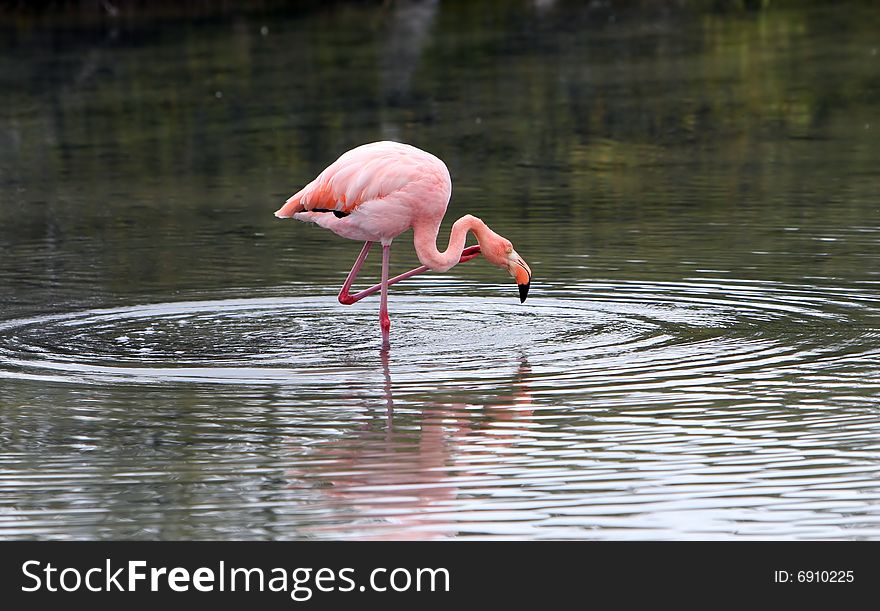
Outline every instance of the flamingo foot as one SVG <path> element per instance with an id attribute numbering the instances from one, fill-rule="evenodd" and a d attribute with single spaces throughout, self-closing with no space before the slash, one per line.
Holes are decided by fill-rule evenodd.
<path id="1" fill-rule="evenodd" d="M 481 248 L 478 244 L 474 246 L 471 246 L 463 250 L 460 258 L 459 263 L 463 263 L 468 261 L 478 256 L 481 252 Z"/>

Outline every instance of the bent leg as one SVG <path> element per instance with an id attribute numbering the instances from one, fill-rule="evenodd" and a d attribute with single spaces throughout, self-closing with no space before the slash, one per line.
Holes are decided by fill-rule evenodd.
<path id="1" fill-rule="evenodd" d="M 348 293 L 374 243 L 367 240 L 364 245 L 360 253 L 346 279 L 338 295 L 339 302 L 345 305 L 350 305 L 367 295 L 359 297 L 358 295 L 352 296 Z"/>
<path id="2" fill-rule="evenodd" d="M 382 284 L 377 284 L 353 295 L 348 295 L 347 288 L 350 288 L 351 282 L 347 281 L 347 286 L 343 287 L 347 301 L 343 301 L 343 295 L 340 291 L 340 302 L 347 305 L 351 304 L 377 292 L 381 289 Z M 388 286 L 391 286 L 401 281 L 419 274 L 424 273 L 431 270 L 426 266 L 421 266 L 389 279 Z M 463 250 L 459 263 L 463 263 L 471 260 L 480 255 L 480 248 L 478 245 L 469 247 Z M 364 263 L 359 256 L 360 264 Z M 362 252 L 363 259 L 367 256 Z M 350 275 L 350 280 L 355 279 Z M 356 274 L 354 267 L 352 272 Z M 365 245 L 365 250 L 368 250 Z"/>

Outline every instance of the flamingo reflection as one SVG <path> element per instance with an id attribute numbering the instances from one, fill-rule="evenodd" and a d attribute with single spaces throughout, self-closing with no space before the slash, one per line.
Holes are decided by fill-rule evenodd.
<path id="1" fill-rule="evenodd" d="M 531 370 L 526 356 L 521 356 L 512 377 L 494 390 L 484 388 L 478 393 L 464 394 L 457 392 L 451 401 L 399 391 L 396 404 L 388 351 L 383 351 L 380 358 L 383 375 L 384 413 L 345 437 L 310 447 L 296 467 L 287 471 L 292 486 L 304 486 L 320 492 L 322 523 L 309 529 L 308 535 L 338 538 L 380 539 L 439 539 L 455 534 L 455 519 L 448 514 L 477 488 L 498 477 L 490 471 L 499 446 L 512 446 L 519 431 L 529 428 L 534 407 L 529 389 Z"/>

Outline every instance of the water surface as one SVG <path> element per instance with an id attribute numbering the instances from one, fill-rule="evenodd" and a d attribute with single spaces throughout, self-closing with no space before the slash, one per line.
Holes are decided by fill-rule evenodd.
<path id="1" fill-rule="evenodd" d="M 158 14 L 3 17 L 0 34 L 0 538 L 95 539 L 585 538 L 589 539 L 880 538 L 880 213 L 878 173 L 879 11 L 864 3 L 833 9 L 780 3 L 749 11 L 738 4 L 467 3 L 424 2 L 221 13 L 199 21 Z M 480 260 L 402 283 L 391 291 L 392 350 L 380 352 L 376 299 L 342 307 L 334 298 L 361 245 L 270 213 L 346 148 L 377 139 L 398 139 L 429 149 L 447 161 L 456 186 L 441 237 L 459 215 L 474 212 L 512 241 L 534 270 L 532 293 L 523 306 L 509 277 Z M 417 263 L 408 234 L 395 243 L 392 266 L 400 271 Z M 374 282 L 379 268 L 373 255 L 360 282 Z"/>

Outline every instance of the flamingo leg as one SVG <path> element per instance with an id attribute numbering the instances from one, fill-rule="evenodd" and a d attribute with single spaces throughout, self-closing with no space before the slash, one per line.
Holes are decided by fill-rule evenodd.
<path id="1" fill-rule="evenodd" d="M 390 318 L 388 314 L 387 299 L 388 295 L 389 279 L 390 244 L 383 246 L 382 272 L 381 283 L 381 297 L 379 315 L 382 334 L 382 346 L 386 351 L 390 346 Z"/>
<path id="2" fill-rule="evenodd" d="M 349 295 L 348 291 L 362 264 L 367 255 L 362 251 L 361 255 L 358 259 L 339 295 L 339 301 L 347 306 L 381 290 L 382 284 L 380 283 L 359 292 L 354 295 Z M 416 275 L 427 272 L 430 268 L 424 265 L 403 273 L 388 280 L 389 287 L 401 281 Z M 480 254 L 480 246 L 472 246 L 464 249 L 460 258 L 459 263 L 463 263 L 471 260 Z M 365 251 L 370 250 L 365 244 Z M 372 242 L 366 243 L 372 247 Z"/>
<path id="3" fill-rule="evenodd" d="M 352 304 L 366 296 L 359 293 L 353 296 L 349 294 L 350 289 L 359 272 L 365 261 L 374 242 L 366 241 L 361 251 L 347 277 L 338 295 L 338 301 L 344 305 L 348 305 Z"/>

